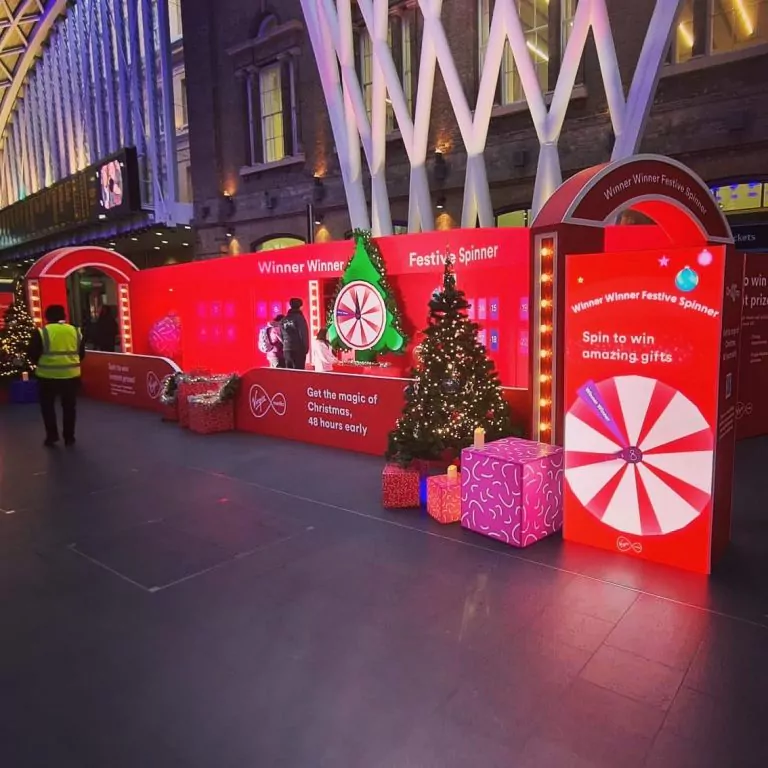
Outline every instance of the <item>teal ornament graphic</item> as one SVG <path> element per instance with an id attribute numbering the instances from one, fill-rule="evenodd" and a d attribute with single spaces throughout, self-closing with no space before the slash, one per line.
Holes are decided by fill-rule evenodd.
<path id="1" fill-rule="evenodd" d="M 678 289 L 683 292 L 689 292 L 695 289 L 699 282 L 699 277 L 696 271 L 687 266 L 678 272 L 675 278 L 675 284 Z"/>

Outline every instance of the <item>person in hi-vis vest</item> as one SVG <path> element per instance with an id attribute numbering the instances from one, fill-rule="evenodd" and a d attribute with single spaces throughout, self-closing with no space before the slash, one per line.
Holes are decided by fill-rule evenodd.
<path id="1" fill-rule="evenodd" d="M 75 444 L 76 401 L 81 372 L 80 365 L 85 353 L 85 344 L 80 330 L 66 322 L 65 309 L 59 305 L 50 305 L 45 312 L 46 324 L 33 335 L 28 353 L 36 368 L 41 409 L 46 433 L 45 446 L 52 447 L 60 440 L 55 405 L 60 397 L 63 413 L 63 435 L 65 444 L 70 446 Z"/>

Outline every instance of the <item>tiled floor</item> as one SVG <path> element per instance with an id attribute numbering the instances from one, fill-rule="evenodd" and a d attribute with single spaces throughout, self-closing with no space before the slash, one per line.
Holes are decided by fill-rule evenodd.
<path id="1" fill-rule="evenodd" d="M 764 484 L 768 442 L 740 445 L 734 546 L 719 571 L 709 580 L 551 540 L 520 553 L 455 528 L 442 528 L 417 513 L 388 514 L 379 507 L 380 460 L 245 436 L 196 437 L 143 414 L 84 403 L 77 450 L 44 451 L 35 409 L 0 407 L 0 766 L 11 768 L 439 768 L 587 768 L 695 768 L 768 766 L 764 711 L 768 685 L 768 514 Z"/>

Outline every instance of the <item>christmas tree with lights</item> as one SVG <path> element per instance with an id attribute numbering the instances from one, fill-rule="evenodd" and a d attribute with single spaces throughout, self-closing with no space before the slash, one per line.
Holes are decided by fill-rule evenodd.
<path id="1" fill-rule="evenodd" d="M 328 318 L 328 342 L 333 348 L 348 351 L 353 349 L 357 362 L 369 362 L 375 360 L 377 354 L 389 352 L 400 353 L 404 351 L 407 339 L 402 329 L 400 312 L 386 277 L 386 267 L 379 249 L 369 231 L 356 230 L 352 233 L 356 248 L 340 279 Z"/>
<path id="2" fill-rule="evenodd" d="M 0 332 L 0 379 L 7 379 L 16 377 L 33 370 L 33 366 L 27 354 L 27 350 L 35 330 L 34 322 L 27 308 L 23 278 L 18 278 L 14 286 L 14 301 L 7 309 L 4 316 L 4 324 Z"/>
<path id="3" fill-rule="evenodd" d="M 387 458 L 406 467 L 413 459 L 455 459 L 462 449 L 473 444 L 475 428 L 485 428 L 486 440 L 493 440 L 519 433 L 513 426 L 509 407 L 503 396 L 497 372 L 484 347 L 478 340 L 479 326 L 468 318 L 467 311 L 469 305 L 463 292 L 457 286 L 451 258 L 446 257 L 442 289 L 435 292 L 429 304 L 429 324 L 424 333 L 424 339 L 419 348 L 419 363 L 413 373 L 414 382 L 406 390 L 406 402 L 403 412 L 389 438 Z"/>

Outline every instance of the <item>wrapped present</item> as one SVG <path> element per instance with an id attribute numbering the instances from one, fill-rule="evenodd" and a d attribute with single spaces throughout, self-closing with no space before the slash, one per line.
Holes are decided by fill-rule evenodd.
<path id="1" fill-rule="evenodd" d="M 444 474 L 427 478 L 427 513 L 437 521 L 444 524 L 459 522 L 461 518 L 461 488 L 459 480 L 455 475 Z"/>
<path id="2" fill-rule="evenodd" d="M 10 394 L 9 399 L 12 404 L 36 404 L 39 400 L 37 380 L 27 378 L 23 379 L 13 380 L 10 385 Z"/>
<path id="3" fill-rule="evenodd" d="M 489 443 L 479 448 L 466 448 L 462 452 L 461 487 L 461 522 L 463 527 L 518 547 L 526 547 L 562 528 L 564 457 L 562 448 L 516 438 L 508 438 Z"/>
<path id="4" fill-rule="evenodd" d="M 183 428 L 190 428 L 190 411 L 189 398 L 193 396 L 215 392 L 218 387 L 216 384 L 206 379 L 182 379 L 178 384 L 177 400 L 178 422 Z"/>
<path id="5" fill-rule="evenodd" d="M 382 505 L 388 509 L 420 508 L 420 474 L 418 470 L 413 468 L 405 468 L 392 464 L 386 464 L 382 474 Z"/>
<path id="6" fill-rule="evenodd" d="M 200 434 L 207 434 L 234 431 L 234 403 L 230 401 L 219 401 L 216 395 L 207 394 L 190 397 L 188 402 L 189 422 L 190 431 Z"/>
<path id="7" fill-rule="evenodd" d="M 176 394 L 178 414 L 178 421 L 181 427 L 190 428 L 189 398 L 197 395 L 214 394 L 220 392 L 222 387 L 233 377 L 225 375 L 211 375 L 207 372 L 196 371 L 189 374 L 179 375 L 178 380 L 178 388 Z"/>

